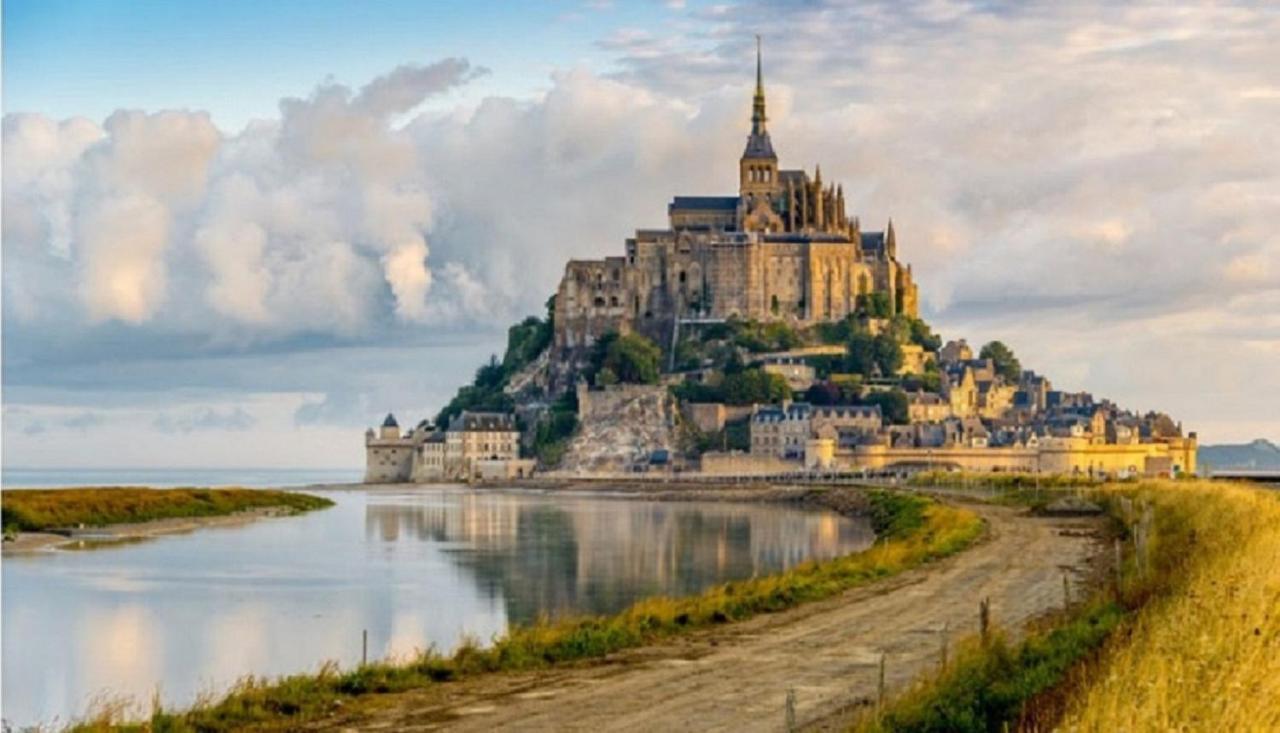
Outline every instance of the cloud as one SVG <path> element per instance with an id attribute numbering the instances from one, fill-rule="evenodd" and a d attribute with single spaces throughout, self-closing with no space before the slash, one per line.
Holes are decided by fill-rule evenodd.
<path id="1" fill-rule="evenodd" d="M 218 132 L 204 112 L 116 112 L 99 127 L 85 120 L 52 121 L 37 115 L 9 115 L 4 123 L 5 289 L 6 325 L 47 331 L 52 323 L 84 332 L 112 320 L 133 326 L 151 323 L 158 332 L 197 333 L 214 340 L 269 341 L 308 331 L 352 339 L 385 318 L 421 324 L 427 317 L 431 278 L 427 235 L 433 216 L 427 169 L 414 142 L 394 121 L 427 99 L 484 73 L 460 58 L 431 64 L 400 66 L 356 91 L 336 83 L 323 83 L 309 97 L 282 99 L 279 119 L 253 124 L 233 137 Z M 66 283 L 75 282 L 79 309 L 67 297 Z"/>
<path id="2" fill-rule="evenodd" d="M 232 431 L 247 431 L 257 424 L 257 419 L 239 406 L 222 411 L 212 408 L 205 408 L 179 413 L 162 413 L 156 416 L 151 425 L 154 430 L 164 433 L 189 433 L 197 431 L 217 430 Z"/>
<path id="3" fill-rule="evenodd" d="M 103 424 L 103 420 L 97 413 L 89 411 L 85 411 L 61 420 L 60 425 L 66 428 L 83 432 L 99 426 Z"/>
<path id="4" fill-rule="evenodd" d="M 294 414 L 294 423 L 300 426 L 329 424 L 350 425 L 359 423 L 360 418 L 370 413 L 369 401 L 366 395 L 348 391 L 336 391 L 324 394 L 321 399 L 308 401 L 299 406 Z"/>
<path id="5" fill-rule="evenodd" d="M 528 98 L 491 97 L 458 108 L 419 106 L 481 73 L 462 60 L 398 68 L 358 89 L 330 82 L 280 102 L 279 114 L 233 135 L 213 131 L 201 112 L 121 113 L 102 123 L 11 114 L 4 119 L 4 307 L 6 383 L 100 390 L 114 385 L 305 391 L 310 405 L 290 411 L 294 425 L 361 423 L 386 412 L 429 414 L 475 369 L 472 353 L 441 365 L 429 348 L 462 332 L 475 339 L 540 310 L 570 258 L 616 255 L 636 227 L 662 226 L 671 194 L 732 194 L 750 111 L 755 32 L 763 28 L 770 130 L 785 167 L 823 167 L 824 179 L 843 182 L 850 210 L 871 230 L 894 218 L 901 256 L 913 265 L 928 317 L 948 335 L 1004 339 L 1063 388 L 1087 388 L 1137 406 L 1166 407 L 1187 421 L 1275 423 L 1280 302 L 1280 127 L 1280 95 L 1267 71 L 1280 66 L 1280 16 L 1239 6 L 826 2 L 692 5 L 657 29 L 610 31 L 596 49 L 614 57 L 609 70 L 557 69 L 544 93 Z"/>

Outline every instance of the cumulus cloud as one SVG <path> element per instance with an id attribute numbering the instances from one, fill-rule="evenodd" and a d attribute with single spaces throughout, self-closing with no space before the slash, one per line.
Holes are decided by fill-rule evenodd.
<path id="1" fill-rule="evenodd" d="M 202 112 L 116 112 L 100 127 L 82 119 L 57 122 L 35 115 L 10 115 L 4 123 L 5 297 L 20 325 L 59 318 L 90 324 L 114 320 L 136 325 L 154 321 L 165 330 L 265 338 L 304 332 L 356 335 L 386 312 L 405 321 L 424 322 L 432 279 L 426 237 L 433 215 L 426 164 L 396 120 L 430 97 L 483 73 L 459 58 L 424 66 L 404 65 L 356 90 L 334 83 L 323 84 L 307 97 L 281 100 L 279 120 L 253 124 L 237 135 L 223 135 Z M 66 283 L 76 283 L 83 317 L 67 312 Z"/>

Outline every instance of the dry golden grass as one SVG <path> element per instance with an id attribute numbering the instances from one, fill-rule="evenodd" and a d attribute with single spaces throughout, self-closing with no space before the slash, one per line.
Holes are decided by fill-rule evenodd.
<path id="1" fill-rule="evenodd" d="M 177 518 L 219 516 L 257 508 L 278 507 L 304 511 L 331 506 L 332 502 L 325 498 L 285 491 L 236 488 L 203 489 L 197 488 L 153 489 L 142 487 L 86 487 L 73 489 L 6 489 L 0 497 L 0 514 L 5 531 L 44 531 L 70 528 L 78 525 L 97 526 Z"/>
<path id="2" fill-rule="evenodd" d="M 1225 731 L 1280 730 L 1280 495 L 1243 485 L 1196 481 L 1109 486 L 1103 490 L 1108 495 L 1125 497 L 1154 507 L 1155 526 L 1151 541 L 1152 567 L 1146 580 L 1152 595 L 1133 620 L 1130 632 L 1119 638 L 1079 690 L 1061 727 L 1067 730 L 1102 731 L 1184 730 Z"/>

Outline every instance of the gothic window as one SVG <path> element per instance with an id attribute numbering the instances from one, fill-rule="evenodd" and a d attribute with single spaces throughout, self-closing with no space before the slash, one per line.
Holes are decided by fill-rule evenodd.
<path id="1" fill-rule="evenodd" d="M 597 296 L 594 300 L 594 307 L 605 307 L 605 298 Z"/>
<path id="2" fill-rule="evenodd" d="M 685 284 L 687 279 L 685 271 L 679 271 L 678 276 L 678 280 L 681 285 Z"/>
<path id="3" fill-rule="evenodd" d="M 619 304 L 618 298 L 615 296 L 610 296 L 610 307 L 617 307 Z"/>

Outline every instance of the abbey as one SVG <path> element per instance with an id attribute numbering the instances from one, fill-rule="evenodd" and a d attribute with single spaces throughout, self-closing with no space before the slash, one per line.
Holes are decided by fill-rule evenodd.
<path id="1" fill-rule="evenodd" d="M 900 264 L 892 221 L 884 231 L 862 232 L 858 218 L 848 216 L 842 186 L 824 183 L 819 167 L 812 174 L 799 169 L 781 169 L 768 132 L 760 56 L 757 48 L 757 76 L 750 133 L 739 163 L 738 196 L 676 196 L 668 207 L 668 229 L 641 229 L 626 241 L 625 256 L 570 261 L 555 297 L 555 347 L 562 352 L 588 347 L 605 332 L 640 332 L 660 344 L 669 345 L 681 322 L 741 318 L 804 325 L 839 320 L 876 300 L 892 314 L 918 315 L 917 290 L 910 267 Z"/>

